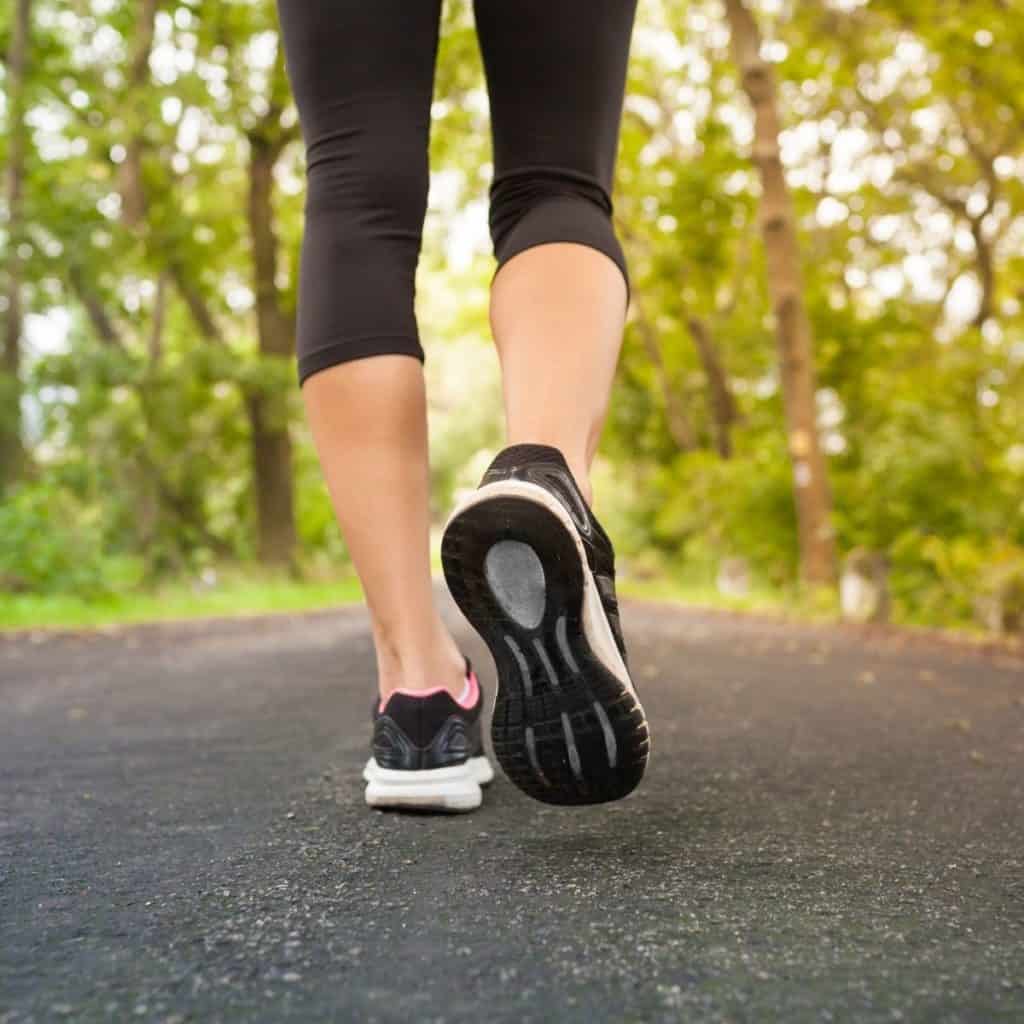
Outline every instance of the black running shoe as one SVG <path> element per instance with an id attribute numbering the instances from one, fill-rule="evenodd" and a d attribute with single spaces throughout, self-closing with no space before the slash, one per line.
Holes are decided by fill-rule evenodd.
<path id="1" fill-rule="evenodd" d="M 478 488 L 457 506 L 446 525 L 441 550 L 444 574 L 454 599 L 487 644 L 496 664 L 499 685 L 491 728 L 496 757 L 511 780 L 531 797 L 552 804 L 590 804 L 619 799 L 634 789 L 645 772 L 650 747 L 647 721 L 629 673 L 616 600 L 613 545 L 582 496 L 561 450 L 548 445 L 518 444 L 502 449 L 487 469 Z"/>
<path id="2" fill-rule="evenodd" d="M 481 787 L 493 779 L 493 770 L 483 750 L 480 718 L 483 705 L 482 692 L 468 657 L 466 657 L 467 698 L 458 702 L 445 688 L 423 692 L 396 690 L 384 705 L 375 702 L 373 710 L 373 752 L 362 775 L 367 783 L 365 798 L 369 806 L 448 811 L 468 811 L 480 806 L 482 799 Z"/>

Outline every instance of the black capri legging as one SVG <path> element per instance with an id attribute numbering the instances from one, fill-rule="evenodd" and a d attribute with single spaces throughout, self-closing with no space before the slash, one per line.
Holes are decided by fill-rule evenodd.
<path id="1" fill-rule="evenodd" d="M 424 359 L 414 314 L 414 288 L 429 186 L 428 139 L 442 0 L 277 0 L 288 75 L 297 105 L 307 157 L 306 218 L 300 260 L 297 331 L 299 381 L 334 364 L 371 355 L 399 352 Z M 611 223 L 611 192 L 636 0 L 475 0 L 475 16 L 490 96 L 495 172 L 491 190 L 490 229 L 499 267 L 526 248 L 553 242 L 583 243 L 610 256 L 628 280 L 626 262 Z"/>

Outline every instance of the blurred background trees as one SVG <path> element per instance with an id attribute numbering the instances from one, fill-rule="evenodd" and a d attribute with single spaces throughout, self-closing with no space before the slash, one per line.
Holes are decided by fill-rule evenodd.
<path id="1" fill-rule="evenodd" d="M 805 584 L 831 585 L 849 552 L 874 551 L 887 560 L 896 617 L 923 622 L 965 622 L 1024 582 L 1024 12 L 1014 0 L 871 0 L 641 0 L 622 135 L 615 214 L 633 270 L 634 292 L 620 373 L 597 475 L 597 510 L 617 536 L 624 572 L 702 586 L 739 559 L 756 584 L 787 596 Z M 15 0 L 0 11 L 4 107 L 0 290 L 0 602 L 4 593 L 124 591 L 217 565 L 272 566 L 308 577 L 333 574 L 346 562 L 300 411 L 292 355 L 304 181 L 302 145 L 269 0 Z M 456 487 L 473 485 L 503 436 L 496 362 L 487 334 L 489 136 L 486 98 L 468 3 L 448 2 L 437 78 L 432 145 L 434 173 L 418 304 L 429 374 L 436 513 L 441 522 Z"/>

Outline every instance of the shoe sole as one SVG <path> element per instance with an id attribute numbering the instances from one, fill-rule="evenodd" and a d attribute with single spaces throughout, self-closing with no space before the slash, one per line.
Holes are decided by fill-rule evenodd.
<path id="1" fill-rule="evenodd" d="M 543 487 L 526 481 L 500 481 L 482 486 L 455 509 L 444 529 L 441 554 L 446 582 L 458 606 L 489 647 L 499 676 L 491 729 L 495 757 L 510 780 L 531 797 L 546 803 L 564 805 L 596 804 L 623 798 L 637 786 L 646 769 L 650 744 L 647 720 L 608 623 L 578 530 L 564 506 Z"/>
<path id="2" fill-rule="evenodd" d="M 364 767 L 363 777 L 367 784 L 365 795 L 366 804 L 372 807 L 459 812 L 472 810 L 480 806 L 482 801 L 482 787 L 494 778 L 493 768 L 485 755 L 468 759 L 464 764 L 436 769 L 404 770 L 382 768 L 372 756 Z"/>

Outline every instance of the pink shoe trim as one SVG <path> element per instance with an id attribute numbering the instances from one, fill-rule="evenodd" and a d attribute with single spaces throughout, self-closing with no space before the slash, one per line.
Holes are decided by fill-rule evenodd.
<path id="1" fill-rule="evenodd" d="M 470 688 L 469 694 L 465 700 L 459 701 L 452 695 L 453 700 L 467 710 L 471 709 L 477 702 L 479 694 L 479 685 L 476 675 L 475 670 L 471 670 L 468 677 Z M 388 696 L 387 701 L 396 694 L 417 698 L 426 698 L 440 693 L 447 692 L 451 695 L 444 687 L 437 687 L 432 689 L 423 691 L 400 688 L 395 690 Z M 378 712 L 383 712 L 387 702 L 384 698 L 380 698 Z"/>
<path id="2" fill-rule="evenodd" d="M 462 701 L 457 701 L 460 705 L 468 710 L 475 706 L 479 698 L 479 684 L 474 670 L 470 670 L 468 677 L 470 689 L 466 698 Z"/>

